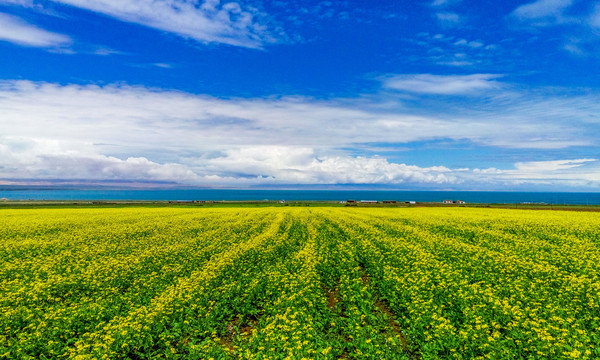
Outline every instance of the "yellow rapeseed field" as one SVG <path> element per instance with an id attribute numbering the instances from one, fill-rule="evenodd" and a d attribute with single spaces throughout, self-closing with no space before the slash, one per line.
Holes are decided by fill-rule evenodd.
<path id="1" fill-rule="evenodd" d="M 0 209 L 0 359 L 313 359 L 600 359 L 600 217 L 597 213 L 459 208 L 335 208 L 317 207 L 229 208 L 134 208 L 40 209 Z"/>

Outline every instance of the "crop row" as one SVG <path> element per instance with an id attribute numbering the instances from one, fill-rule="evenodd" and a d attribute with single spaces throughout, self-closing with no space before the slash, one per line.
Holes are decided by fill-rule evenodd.
<path id="1" fill-rule="evenodd" d="M 600 217 L 589 213 L 451 208 L 396 209 L 312 208 L 225 208 L 15 209 L 0 210 L 0 358 L 146 359 L 431 359 L 600 358 Z"/>

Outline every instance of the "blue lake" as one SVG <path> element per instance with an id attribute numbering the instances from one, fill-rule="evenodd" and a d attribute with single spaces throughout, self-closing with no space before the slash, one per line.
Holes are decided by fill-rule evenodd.
<path id="1" fill-rule="evenodd" d="M 147 200 L 151 201 L 182 200 L 192 200 L 229 201 L 238 200 L 242 201 L 259 200 L 314 201 L 339 201 L 351 199 L 360 200 L 374 200 L 381 201 L 385 200 L 431 202 L 440 202 L 444 200 L 463 200 L 469 203 L 536 203 L 559 204 L 584 204 L 595 205 L 600 204 L 600 193 L 564 192 L 493 192 L 471 191 L 395 191 L 341 190 L 218 190 L 214 189 L 140 190 L 70 190 L 60 189 L 42 190 L 4 189 L 0 188 L 0 198 L 6 198 L 10 200 Z"/>

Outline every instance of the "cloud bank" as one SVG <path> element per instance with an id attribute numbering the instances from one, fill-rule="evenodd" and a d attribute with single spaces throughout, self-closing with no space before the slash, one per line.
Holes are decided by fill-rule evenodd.
<path id="1" fill-rule="evenodd" d="M 435 98 L 428 106 L 411 106 L 413 99 L 397 98 L 385 81 L 382 94 L 362 98 L 318 100 L 305 97 L 274 97 L 247 99 L 224 99 L 175 91 L 122 85 L 64 85 L 23 81 L 5 81 L 0 83 L 0 108 L 4 109 L 0 122 L 0 178 L 46 179 L 59 178 L 148 180 L 212 186 L 248 186 L 258 184 L 396 184 L 409 186 L 429 184 L 439 187 L 464 186 L 468 184 L 562 181 L 597 183 L 597 159 L 560 158 L 549 162 L 516 163 L 514 169 L 454 169 L 443 165 L 421 167 L 373 155 L 355 155 L 352 150 L 380 143 L 399 145 L 428 140 L 466 140 L 486 146 L 512 148 L 558 149 L 576 145 L 596 144 L 599 107 L 593 94 L 558 94 L 552 97 L 531 93 L 524 94 L 493 84 L 493 76 L 476 74 L 471 77 L 396 75 L 387 76 L 397 88 L 423 81 L 426 94 L 470 94 L 481 90 L 490 91 L 481 101 L 474 99 L 467 108 Z"/>

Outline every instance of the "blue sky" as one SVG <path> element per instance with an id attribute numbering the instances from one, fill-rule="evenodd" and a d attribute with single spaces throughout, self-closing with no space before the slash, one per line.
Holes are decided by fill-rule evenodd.
<path id="1" fill-rule="evenodd" d="M 257 187 L 351 187 L 447 190 L 600 191 L 600 77 L 600 1 L 573 0 L 478 2 L 455 0 L 404 1 L 356 1 L 80 0 L 0 0 L 0 185 L 37 184 L 123 184 L 128 186 Z"/>

